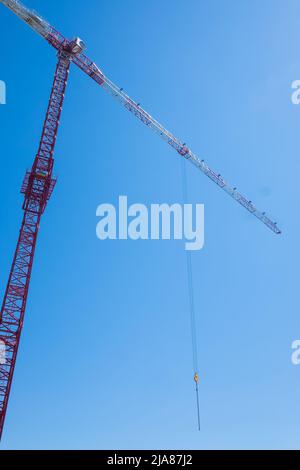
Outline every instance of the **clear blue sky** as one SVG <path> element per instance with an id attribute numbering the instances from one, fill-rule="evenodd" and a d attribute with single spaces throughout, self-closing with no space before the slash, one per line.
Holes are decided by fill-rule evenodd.
<path id="1" fill-rule="evenodd" d="M 298 290 L 299 270 L 299 146 L 300 108 L 291 103 L 291 81 L 300 78 L 300 3 L 295 0 L 191 0 L 137 1 L 27 0 L 27 6 L 36 10 L 69 38 L 79 34 L 87 43 L 88 53 L 111 79 L 142 103 L 144 107 L 264 210 L 275 216 L 284 234 L 276 237 L 193 167 L 188 168 L 189 201 L 206 204 L 206 247 L 193 255 L 196 309 L 198 321 L 202 433 L 196 431 L 196 420 L 184 247 L 180 241 L 99 241 L 96 237 L 96 207 L 103 202 L 115 203 L 119 195 L 127 195 L 131 203 L 181 202 L 180 157 L 79 71 L 72 67 L 56 151 L 57 187 L 43 219 L 38 243 L 27 312 L 1 449 L 174 448 L 299 448 L 300 413 L 299 408 L 300 367 L 291 365 L 291 342 L 300 337 Z M 22 214 L 19 188 L 36 152 L 56 61 L 54 51 L 0 4 L 1 80 L 7 81 L 7 106 L 1 106 L 0 265 L 1 294 L 5 287 Z"/>

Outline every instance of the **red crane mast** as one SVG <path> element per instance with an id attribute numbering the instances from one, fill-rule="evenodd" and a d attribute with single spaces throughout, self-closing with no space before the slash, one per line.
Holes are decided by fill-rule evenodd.
<path id="1" fill-rule="evenodd" d="M 4 423 L 17 355 L 23 323 L 37 239 L 41 217 L 52 194 L 56 181 L 53 177 L 54 151 L 64 97 L 69 74 L 70 60 L 68 54 L 61 52 L 59 56 L 50 98 L 38 151 L 33 163 L 32 169 L 26 173 L 21 191 L 24 195 L 24 202 L 23 206 L 24 214 L 10 274 L 1 309 L 0 320 L 0 339 L 5 346 L 5 363 L 0 366 L 0 440 L 2 435 Z"/>

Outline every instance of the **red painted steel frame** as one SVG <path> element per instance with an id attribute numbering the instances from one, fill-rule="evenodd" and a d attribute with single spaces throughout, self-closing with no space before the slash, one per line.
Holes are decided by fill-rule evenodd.
<path id="1" fill-rule="evenodd" d="M 34 255 L 41 217 L 54 188 L 55 180 L 52 175 L 54 150 L 62 107 L 70 68 L 70 57 L 65 52 L 60 52 L 48 107 L 39 148 L 31 170 L 27 172 L 24 181 L 21 191 L 25 197 L 23 206 L 24 216 L 3 302 L 0 315 L 0 344 L 4 343 L 5 349 L 5 363 L 0 365 L 0 440 L 2 435 L 12 381 L 24 318 L 33 262 Z"/>

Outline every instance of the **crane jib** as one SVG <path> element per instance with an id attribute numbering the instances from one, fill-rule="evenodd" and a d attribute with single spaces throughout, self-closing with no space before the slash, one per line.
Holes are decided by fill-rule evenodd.
<path id="1" fill-rule="evenodd" d="M 204 161 L 199 159 L 190 149 L 160 124 L 136 102 L 134 101 L 104 75 L 100 68 L 84 54 L 76 54 L 70 53 L 70 59 L 83 71 L 123 105 L 128 110 L 140 120 L 144 124 L 155 132 L 182 156 L 189 160 L 216 184 L 251 213 L 255 216 L 276 234 L 280 234 L 281 232 L 276 223 L 266 216 L 264 212 L 259 211 L 252 202 L 227 183 L 223 177 L 218 173 L 212 170 Z M 5 5 L 24 21 L 33 29 L 47 40 L 49 44 L 59 51 L 66 50 L 71 45 L 73 41 L 68 40 L 45 20 L 35 13 L 29 10 L 17 0 L 0 0 Z"/>

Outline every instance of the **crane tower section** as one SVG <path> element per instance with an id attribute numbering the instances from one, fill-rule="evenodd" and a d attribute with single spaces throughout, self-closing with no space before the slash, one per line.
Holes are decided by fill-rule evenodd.
<path id="1" fill-rule="evenodd" d="M 24 195 L 24 202 L 23 206 L 24 214 L 16 249 L 0 313 L 0 341 L 5 349 L 4 361 L 0 366 L 0 439 L 2 433 L 13 376 L 23 323 L 30 281 L 34 255 L 41 217 L 51 196 L 56 181 L 53 177 L 53 155 L 69 72 L 70 60 L 67 54 L 61 53 L 58 60 L 50 98 L 38 151 L 31 170 L 26 173 L 21 191 Z"/>

